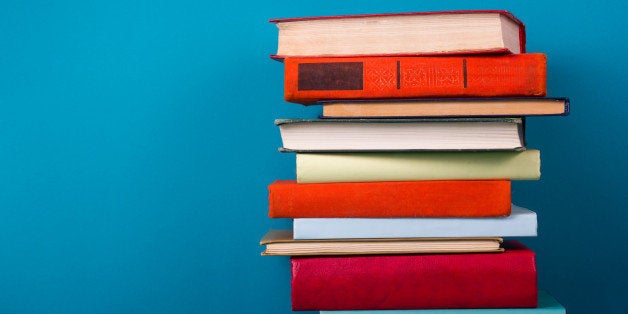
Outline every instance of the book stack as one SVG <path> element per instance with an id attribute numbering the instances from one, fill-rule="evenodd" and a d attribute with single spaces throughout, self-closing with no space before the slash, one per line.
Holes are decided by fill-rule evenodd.
<path id="1" fill-rule="evenodd" d="M 296 180 L 279 180 L 269 185 L 269 217 L 294 219 L 293 230 L 270 230 L 260 243 L 266 246 L 263 255 L 291 255 L 293 310 L 342 311 L 349 313 L 396 313 L 436 313 L 434 309 L 449 309 L 454 313 L 490 313 L 492 308 L 507 313 L 564 313 L 565 309 L 549 295 L 537 289 L 535 253 L 517 241 L 503 238 L 537 236 L 537 217 L 533 211 L 511 204 L 511 180 L 536 180 L 540 178 L 540 151 L 525 148 L 525 115 L 567 115 L 570 103 L 565 98 L 546 98 L 546 56 L 539 53 L 525 53 L 525 32 L 523 23 L 506 11 L 450 11 L 442 12 L 297 18 L 271 20 L 279 27 L 279 48 L 275 58 L 285 63 L 285 100 L 306 105 L 317 104 L 323 107 L 321 119 L 277 119 L 283 143 L 282 151 L 296 153 Z"/>

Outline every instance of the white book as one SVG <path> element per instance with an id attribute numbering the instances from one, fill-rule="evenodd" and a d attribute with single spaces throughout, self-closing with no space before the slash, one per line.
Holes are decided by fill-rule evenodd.
<path id="1" fill-rule="evenodd" d="M 283 144 L 283 151 L 318 152 L 377 151 L 402 151 L 447 150 L 455 151 L 464 150 L 523 150 L 525 145 L 524 136 L 524 125 L 521 118 L 448 118 L 444 119 L 281 119 L 276 120 L 275 124 L 279 126 Z"/>
<path id="2" fill-rule="evenodd" d="M 458 237 L 518 237 L 537 236 L 537 220 L 536 213 L 530 210 L 513 205 L 510 216 L 502 217 L 457 218 L 300 218 L 294 219 L 293 225 L 294 239 L 335 239 L 358 238 L 411 238 L 430 237 L 435 238 Z"/>

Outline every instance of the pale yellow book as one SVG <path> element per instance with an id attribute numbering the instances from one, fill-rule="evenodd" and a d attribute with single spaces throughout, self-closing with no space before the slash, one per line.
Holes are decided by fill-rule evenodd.
<path id="1" fill-rule="evenodd" d="M 514 180 L 538 180 L 540 176 L 540 150 L 531 149 L 523 151 L 489 151 L 467 152 L 397 152 L 375 153 L 296 153 L 296 171 L 298 183 L 351 182 L 437 180 L 489 180 L 493 179 Z"/>
<path id="2" fill-rule="evenodd" d="M 357 239 L 332 239 L 310 240 L 294 240 L 292 230 L 271 230 L 260 240 L 260 245 L 265 245 L 265 249 L 262 253 L 263 256 L 270 256 L 274 255 L 289 256 L 334 255 L 360 255 L 383 254 L 412 254 L 427 253 L 431 254 L 442 253 L 479 253 L 500 252 L 504 251 L 500 246 L 503 241 L 502 238 L 387 238 Z"/>

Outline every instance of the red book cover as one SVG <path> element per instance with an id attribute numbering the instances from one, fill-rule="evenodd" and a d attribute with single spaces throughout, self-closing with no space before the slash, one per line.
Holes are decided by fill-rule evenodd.
<path id="1" fill-rule="evenodd" d="M 370 218 L 433 217 L 492 217 L 509 215 L 511 210 L 511 183 L 506 180 L 475 180 L 374 182 L 329 183 L 313 184 L 299 184 L 292 180 L 279 180 L 269 185 L 269 217 L 274 218 Z"/>
<path id="2" fill-rule="evenodd" d="M 354 99 L 368 99 L 434 97 L 485 97 L 546 96 L 546 55 L 538 53 L 527 54 L 467 56 L 427 57 L 297 57 L 284 59 L 285 74 L 284 87 L 284 96 L 286 101 L 307 104 L 325 100 Z"/>
<path id="3" fill-rule="evenodd" d="M 506 241 L 504 253 L 456 254 L 396 255 L 337 257 L 291 257 L 292 271 L 292 310 L 360 310 L 474 308 L 532 308 L 537 306 L 537 279 L 534 252 L 516 241 Z"/>

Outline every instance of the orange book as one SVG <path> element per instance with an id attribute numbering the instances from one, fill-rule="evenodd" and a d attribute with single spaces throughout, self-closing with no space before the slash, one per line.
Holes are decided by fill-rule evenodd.
<path id="1" fill-rule="evenodd" d="M 546 96 L 546 55 L 538 53 L 525 54 L 466 56 L 416 57 L 288 57 L 284 59 L 285 72 L 284 93 L 285 101 L 308 104 L 324 100 L 355 99 L 413 98 L 424 97 L 493 97 Z"/>
<path id="2" fill-rule="evenodd" d="M 269 185 L 269 217 L 274 218 L 397 218 L 420 217 L 494 217 L 511 215 L 511 183 L 506 180 L 466 180 L 375 182 L 328 183 L 304 184 L 291 180 L 279 180 Z"/>

